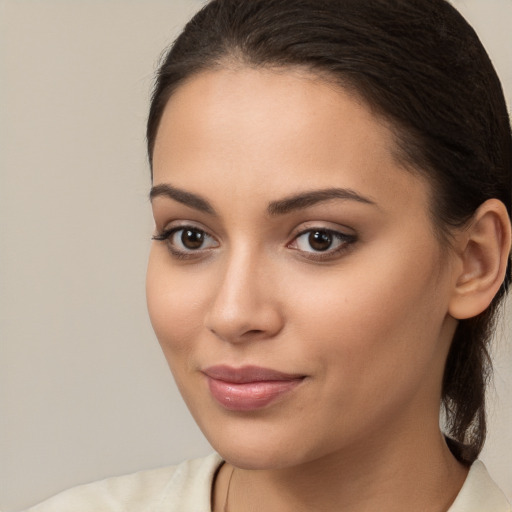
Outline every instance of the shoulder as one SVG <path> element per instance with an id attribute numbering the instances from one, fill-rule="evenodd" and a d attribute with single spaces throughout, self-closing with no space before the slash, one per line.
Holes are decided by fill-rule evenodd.
<path id="1" fill-rule="evenodd" d="M 490 476 L 484 464 L 480 461 L 476 461 L 471 467 L 465 482 L 459 494 L 448 512 L 512 512 L 512 508 L 505 496 Z"/>
<path id="2" fill-rule="evenodd" d="M 107 479 L 69 489 L 31 508 L 25 512 L 99 512 L 168 512 L 192 510 L 199 512 L 208 512 L 210 508 L 210 497 L 213 478 L 222 461 L 216 453 L 205 458 L 186 461 L 176 466 L 165 467 Z"/>

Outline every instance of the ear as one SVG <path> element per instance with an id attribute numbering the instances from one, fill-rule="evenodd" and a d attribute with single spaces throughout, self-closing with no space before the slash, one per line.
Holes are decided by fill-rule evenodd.
<path id="1" fill-rule="evenodd" d="M 456 267 L 455 284 L 449 307 L 449 312 L 452 317 L 461 320 L 476 316 L 487 308 L 498 291 L 504 280 L 511 247 L 511 224 L 505 205 L 497 199 L 490 199 L 483 203 L 477 210 L 472 218 L 456 237 L 456 251 L 460 262 Z"/>

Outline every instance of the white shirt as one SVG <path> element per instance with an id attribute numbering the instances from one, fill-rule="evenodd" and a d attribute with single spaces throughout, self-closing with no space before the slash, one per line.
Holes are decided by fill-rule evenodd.
<path id="1" fill-rule="evenodd" d="M 212 512 L 210 503 L 213 478 L 222 461 L 219 455 L 213 454 L 205 458 L 190 460 L 175 466 L 140 472 L 125 476 L 109 478 L 95 483 L 79 486 L 63 492 L 48 500 L 27 510 L 26 512 Z M 466 480 L 459 494 L 448 512 L 512 512 L 512 508 L 501 491 L 490 477 L 483 463 L 477 460 L 471 467 Z"/>

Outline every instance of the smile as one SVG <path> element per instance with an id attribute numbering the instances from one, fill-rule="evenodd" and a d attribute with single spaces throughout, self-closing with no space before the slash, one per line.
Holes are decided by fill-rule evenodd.
<path id="1" fill-rule="evenodd" d="M 304 380 L 304 376 L 288 374 L 265 368 L 250 366 L 239 368 L 234 368 L 226 366 L 214 366 L 202 371 L 206 376 L 210 392 L 215 400 L 226 409 L 236 411 L 250 411 L 263 408 L 294 389 Z"/>

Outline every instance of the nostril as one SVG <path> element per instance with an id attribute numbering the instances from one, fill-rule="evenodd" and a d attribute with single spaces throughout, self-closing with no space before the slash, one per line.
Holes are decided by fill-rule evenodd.
<path id="1" fill-rule="evenodd" d="M 245 331 L 244 336 L 246 336 L 257 335 L 262 333 L 265 331 L 261 330 L 250 330 L 246 332 Z"/>

